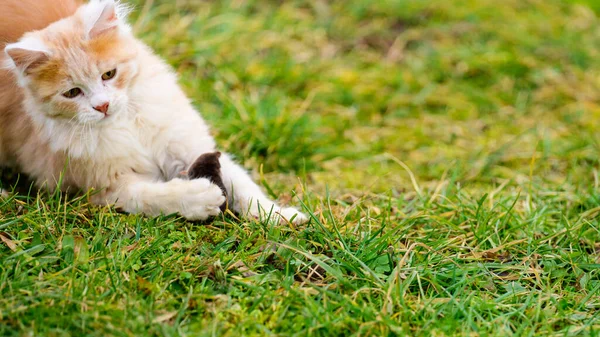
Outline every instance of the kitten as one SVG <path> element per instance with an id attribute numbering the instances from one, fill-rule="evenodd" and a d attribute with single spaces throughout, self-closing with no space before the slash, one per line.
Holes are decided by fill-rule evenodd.
<path id="1" fill-rule="evenodd" d="M 0 71 L 0 165 L 16 165 L 24 172 L 34 178 L 38 186 L 54 189 L 62 173 L 63 189 L 98 189 L 92 201 L 99 205 L 112 204 L 128 212 L 152 215 L 178 213 L 190 220 L 203 220 L 220 213 L 219 206 L 226 200 L 220 188 L 205 178 L 190 180 L 177 178 L 178 173 L 189 166 L 202 154 L 215 151 L 215 144 L 207 125 L 178 86 L 176 75 L 150 48 L 134 37 L 125 19 L 127 7 L 112 0 L 93 0 L 81 6 L 74 0 L 0 0 L 0 47 L 6 52 L 1 57 L 6 69 Z M 245 216 L 261 218 L 270 213 L 282 221 L 292 219 L 296 224 L 307 221 L 306 216 L 293 208 L 281 208 L 266 197 L 245 170 L 224 153 L 220 159 L 222 176 L 232 210 Z"/>

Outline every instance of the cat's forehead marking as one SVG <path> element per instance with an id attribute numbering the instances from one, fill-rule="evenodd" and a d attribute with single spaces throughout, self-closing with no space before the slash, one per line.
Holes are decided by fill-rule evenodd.
<path id="1" fill-rule="evenodd" d="M 56 84 L 62 81 L 68 80 L 76 82 L 81 82 L 92 77 L 97 77 L 95 73 L 96 68 L 95 63 L 90 60 L 87 54 L 76 48 L 70 48 L 59 50 L 55 49 L 55 55 L 45 64 L 41 66 L 32 74 L 37 81 Z"/>
<path id="2" fill-rule="evenodd" d="M 95 57 L 99 59 L 105 59 L 113 57 L 117 54 L 120 45 L 119 40 L 117 34 L 109 33 L 98 37 L 92 40 L 87 41 L 87 48 L 90 53 Z"/>
<path id="3" fill-rule="evenodd" d="M 51 59 L 32 74 L 37 81 L 57 83 L 66 79 L 76 82 L 85 82 L 98 77 L 99 73 L 104 71 L 104 69 L 98 69 L 99 63 L 106 62 L 106 59 L 110 58 L 110 46 L 111 42 L 107 40 L 99 41 L 93 40 L 89 41 L 73 36 L 69 37 L 61 34 L 48 39 L 48 44 L 53 53 Z"/>

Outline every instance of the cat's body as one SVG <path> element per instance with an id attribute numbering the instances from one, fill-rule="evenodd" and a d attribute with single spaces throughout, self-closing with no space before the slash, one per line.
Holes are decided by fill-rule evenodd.
<path id="1" fill-rule="evenodd" d="M 124 20 L 124 9 L 110 0 L 94 0 L 78 9 L 75 0 L 5 0 L 0 6 L 0 22 L 6 14 L 17 21 L 22 6 L 51 6 L 55 4 L 59 10 L 34 15 L 37 24 L 24 25 L 25 29 L 43 29 L 25 35 L 16 43 L 17 29 L 9 24 L 0 25 L 0 45 L 5 51 L 1 57 L 10 70 L 0 70 L 0 165 L 16 165 L 42 186 L 53 189 L 62 173 L 63 188 L 92 189 L 100 190 L 92 200 L 99 204 L 114 204 L 128 212 L 152 215 L 178 213 L 191 220 L 204 219 L 217 214 L 224 199 L 220 188 L 206 179 L 188 180 L 176 178 L 179 172 L 186 169 L 202 154 L 215 151 L 215 143 L 206 124 L 177 84 L 177 78 L 167 65 L 141 42 L 134 38 Z M 265 196 L 242 168 L 233 162 L 226 154 L 221 157 L 222 174 L 232 207 L 237 212 L 255 217 L 272 212 L 288 219 L 296 215 L 295 222 L 305 221 L 306 217 L 292 208 L 281 209 Z M 2 40 L 9 42 L 5 49 Z"/>

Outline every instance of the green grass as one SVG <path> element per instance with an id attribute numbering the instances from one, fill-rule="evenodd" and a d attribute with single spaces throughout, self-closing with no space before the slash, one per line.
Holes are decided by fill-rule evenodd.
<path id="1" fill-rule="evenodd" d="M 132 21 L 138 34 L 175 67 L 188 94 L 211 124 L 222 148 L 237 154 L 281 202 L 302 207 L 313 218 L 306 226 L 274 226 L 265 221 L 243 221 L 227 215 L 205 224 L 188 223 L 176 217 L 143 218 L 89 206 L 86 197 L 70 198 L 60 195 L 10 198 L 0 202 L 0 336 L 318 336 L 589 336 L 600 332 L 600 195 L 599 191 L 600 107 L 600 9 L 595 1 L 474 0 L 434 1 L 407 0 L 293 1 L 239 0 L 223 1 L 138 1 Z"/>

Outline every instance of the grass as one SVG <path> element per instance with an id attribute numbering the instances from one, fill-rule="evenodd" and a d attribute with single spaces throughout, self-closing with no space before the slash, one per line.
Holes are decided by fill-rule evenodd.
<path id="1" fill-rule="evenodd" d="M 239 156 L 276 199 L 303 208 L 312 218 L 306 226 L 274 226 L 267 221 L 243 221 L 227 215 L 205 224 L 188 223 L 176 217 L 143 218 L 90 206 L 85 196 L 68 198 L 62 195 L 16 196 L 0 201 L 0 336 L 317 336 L 594 336 L 600 331 L 600 195 L 599 191 L 600 107 L 600 9 L 595 1 L 477 0 L 431 1 L 406 0 L 288 1 L 276 3 L 263 0 L 194 1 L 138 1 L 132 19 L 137 34 L 175 67 L 187 92 L 212 126 L 221 147 Z"/>

